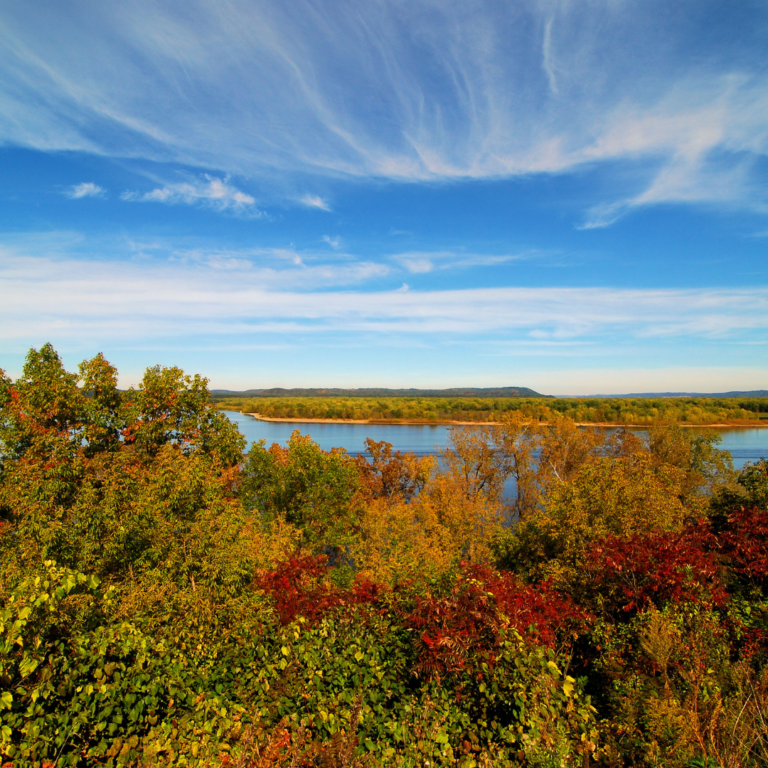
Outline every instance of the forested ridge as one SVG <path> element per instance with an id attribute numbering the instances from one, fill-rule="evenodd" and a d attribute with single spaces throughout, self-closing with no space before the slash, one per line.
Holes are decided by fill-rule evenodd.
<path id="1" fill-rule="evenodd" d="M 474 766 L 766 766 L 768 750 L 768 461 L 736 471 L 714 435 L 652 420 L 647 438 L 577 427 L 571 414 L 551 408 L 545 419 L 523 407 L 500 413 L 496 424 L 456 430 L 441 460 L 396 452 L 388 444 L 368 441 L 366 457 L 324 451 L 297 430 L 287 446 L 256 444 L 244 455 L 245 439 L 211 402 L 206 380 L 174 368 L 150 367 L 138 388 L 119 392 L 115 369 L 101 354 L 68 373 L 50 344 L 29 353 L 22 375 L 15 382 L 0 372 L 0 755 L 3 766 L 209 765 L 227 767 Z"/>
<path id="2" fill-rule="evenodd" d="M 359 420 L 387 422 L 437 423 L 442 422 L 501 422 L 513 415 L 545 423 L 564 417 L 584 424 L 609 424 L 621 426 L 644 426 L 662 423 L 705 426 L 709 424 L 758 425 L 768 423 L 768 398 L 752 397 L 722 398 L 711 397 L 647 398 L 569 398 L 517 397 L 328 397 L 230 397 L 216 396 L 211 399 L 219 408 L 257 414 L 266 418 L 304 419 Z"/>
<path id="3" fill-rule="evenodd" d="M 440 389 L 428 389 L 406 388 L 397 389 L 385 388 L 283 388 L 278 387 L 266 389 L 253 389 L 241 391 L 219 390 L 211 390 L 212 398 L 250 398 L 279 397 L 374 398 L 410 397 L 414 398 L 435 397 L 449 398 L 454 397 L 533 397 L 546 398 L 551 396 L 543 395 L 525 387 L 489 387 L 485 388 L 467 387 Z"/>

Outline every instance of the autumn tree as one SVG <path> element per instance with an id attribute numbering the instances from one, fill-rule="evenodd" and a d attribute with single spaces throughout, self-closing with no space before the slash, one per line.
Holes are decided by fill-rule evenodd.
<path id="1" fill-rule="evenodd" d="M 202 577 L 213 582 L 230 579 L 221 560 L 234 546 L 245 520 L 234 493 L 244 440 L 232 423 L 207 405 L 208 393 L 205 379 L 187 377 L 177 369 L 149 368 L 139 388 L 121 395 L 117 388 L 117 371 L 101 354 L 81 364 L 79 376 L 66 371 L 51 344 L 29 353 L 21 376 L 15 383 L 3 378 L 0 435 L 4 459 L 0 506 L 12 529 L 0 542 L 5 568 L 26 567 L 47 558 L 112 580 L 154 571 L 188 583 Z M 184 543 L 195 539 L 195 551 Z"/>
<path id="2" fill-rule="evenodd" d="M 685 474 L 682 490 L 683 497 L 690 502 L 695 498 L 702 500 L 710 496 L 721 488 L 733 485 L 736 477 L 730 453 L 717 449 L 717 444 L 722 440 L 718 433 L 704 433 L 674 425 L 660 425 L 649 428 L 649 451 L 658 462 L 681 469 Z"/>
<path id="3" fill-rule="evenodd" d="M 445 472 L 451 476 L 467 498 L 474 499 L 482 497 L 494 502 L 499 501 L 503 494 L 504 483 L 508 474 L 508 467 L 504 456 L 497 448 L 498 435 L 494 427 L 480 426 L 468 428 L 454 428 L 450 430 L 449 443 L 442 455 Z"/>
<path id="4" fill-rule="evenodd" d="M 408 502 L 424 488 L 434 470 L 435 462 L 433 457 L 418 457 L 410 452 L 392 451 L 392 445 L 384 441 L 377 442 L 369 438 L 365 442 L 367 453 L 370 459 L 363 455 L 355 459 L 361 482 L 361 491 L 366 498 L 400 499 Z"/>
<path id="5" fill-rule="evenodd" d="M 594 428 L 582 428 L 577 426 L 573 420 L 560 416 L 541 428 L 541 449 L 538 474 L 540 484 L 544 487 L 550 486 L 554 482 L 569 482 L 578 474 L 582 467 L 600 453 L 605 440 L 604 435 Z"/>
<path id="6" fill-rule="evenodd" d="M 292 435 L 286 449 L 274 443 L 269 449 L 263 440 L 253 445 L 247 456 L 242 475 L 241 497 L 248 509 L 255 513 L 267 525 L 284 520 L 302 531 L 304 544 L 311 549 L 323 550 L 326 546 L 336 550 L 344 547 L 354 533 L 359 517 L 360 507 L 356 497 L 361 484 L 356 463 L 341 449 L 334 449 L 329 453 L 322 451 L 316 443 L 296 430 Z"/>
<path id="7" fill-rule="evenodd" d="M 540 504 L 542 488 L 541 477 L 542 462 L 538 457 L 542 441 L 543 433 L 539 423 L 531 420 L 519 412 L 515 412 L 506 416 L 500 426 L 492 428 L 495 442 L 495 450 L 500 456 L 506 477 L 514 481 L 514 495 L 512 503 L 513 514 L 519 521 L 533 514 Z"/>
<path id="8" fill-rule="evenodd" d="M 610 536 L 629 536 L 657 531 L 679 531 L 690 512 L 681 500 L 685 477 L 684 470 L 668 465 L 660 465 L 647 453 L 620 459 L 605 457 L 585 464 L 572 480 L 552 486 L 543 507 L 519 525 L 514 535 L 514 542 L 506 557 L 512 567 L 529 569 L 531 573 L 561 575 L 567 580 L 577 573 L 589 543 Z"/>

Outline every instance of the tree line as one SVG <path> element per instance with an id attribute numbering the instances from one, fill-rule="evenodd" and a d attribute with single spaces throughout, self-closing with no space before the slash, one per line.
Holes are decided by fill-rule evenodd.
<path id="1" fill-rule="evenodd" d="M 768 418 L 768 398 L 724 398 L 686 397 L 654 398 L 562 398 L 414 397 L 262 397 L 254 398 L 216 396 L 211 402 L 222 409 L 258 414 L 268 418 L 353 420 L 426 423 L 451 422 L 502 422 L 514 413 L 527 419 L 547 422 L 564 417 L 580 423 L 626 426 L 649 426 L 661 423 L 693 425 L 721 424 L 738 425 L 757 425 Z"/>
<path id="2" fill-rule="evenodd" d="M 22 375 L 14 381 L 0 373 L 0 755 L 5 766 L 153 765 L 250 767 L 327 766 L 760 766 L 768 759 L 768 462 L 749 464 L 738 474 L 715 436 L 669 424 L 652 425 L 647 438 L 578 427 L 567 415 L 540 420 L 517 408 L 492 425 L 454 430 L 441 457 L 417 457 L 369 439 L 365 457 L 324 450 L 296 430 L 286 446 L 257 443 L 245 454 L 245 439 L 210 401 L 206 380 L 175 368 L 151 367 L 138 387 L 119 392 L 116 369 L 100 354 L 67 373 L 53 347 L 29 352 Z"/>

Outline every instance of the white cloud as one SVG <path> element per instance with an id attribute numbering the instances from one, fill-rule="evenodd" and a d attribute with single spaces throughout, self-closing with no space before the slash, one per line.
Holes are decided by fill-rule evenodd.
<path id="1" fill-rule="evenodd" d="M 47 150 L 70 149 L 220 169 L 224 173 L 305 179 L 307 173 L 412 180 L 465 179 L 566 172 L 581 166 L 622 160 L 634 163 L 646 177 L 636 190 L 619 183 L 603 207 L 621 203 L 614 213 L 663 202 L 720 202 L 747 207 L 766 204 L 763 163 L 768 151 L 768 79 L 763 68 L 764 44 L 752 33 L 766 24 L 766 9 L 755 3 L 743 12 L 743 29 L 721 34 L 713 27 L 705 42 L 689 32 L 707 20 L 709 3 L 693 3 L 669 13 L 666 1 L 566 3 L 480 0 L 469 14 L 464 4 L 395 0 L 361 4 L 353 15 L 340 6 L 319 6 L 307 0 L 287 5 L 276 0 L 234 0 L 223 6 L 192 0 L 182 10 L 159 0 L 139 0 L 127 5 L 47 6 L 42 14 L 31 14 L 27 3 L 5 3 L 0 14 L 0 141 Z M 165 186 L 141 197 L 169 202 L 209 200 L 196 184 Z M 248 195 L 214 198 L 226 208 L 253 208 Z M 307 194 L 300 202 L 327 211 L 327 200 Z M 663 29 L 651 22 L 662 14 L 667 21 Z"/>
<path id="2" fill-rule="evenodd" d="M 306 194 L 299 199 L 300 203 L 308 207 L 315 208 L 328 212 L 332 210 L 328 202 L 323 198 L 316 195 Z"/>
<path id="3" fill-rule="evenodd" d="M 38 339 L 52 332 L 111 340 L 141 337 L 143 343 L 162 337 L 194 338 L 200 334 L 233 337 L 273 334 L 365 332 L 376 334 L 475 336 L 496 334 L 542 342 L 598 340 L 603 344 L 626 344 L 629 340 L 704 339 L 746 341 L 764 338 L 768 325 L 768 289 L 636 290 L 602 288 L 480 288 L 461 290 L 340 290 L 342 285 L 355 286 L 383 276 L 381 265 L 361 263 L 345 265 L 289 266 L 281 269 L 232 261 L 223 269 L 214 259 L 198 257 L 182 262 L 109 263 L 22 255 L 6 252 L 0 255 L 0 283 L 5 299 L 0 310 L 0 339 Z"/>
<path id="4" fill-rule="evenodd" d="M 342 247 L 342 241 L 341 237 L 337 236 L 332 237 L 327 235 L 322 236 L 322 241 L 329 245 L 329 246 L 335 250 L 337 250 Z"/>
<path id="5" fill-rule="evenodd" d="M 106 197 L 106 191 L 101 187 L 91 182 L 84 182 L 77 185 L 73 185 L 64 194 L 71 199 L 81 199 L 87 197 Z"/>
<path id="6" fill-rule="evenodd" d="M 228 178 L 222 179 L 204 175 L 205 182 L 198 180 L 169 184 L 144 193 L 125 191 L 120 198 L 126 201 L 155 202 L 175 205 L 179 204 L 200 205 L 219 211 L 233 211 L 239 213 L 247 212 L 251 216 L 264 216 L 263 212 L 255 208 L 256 201 L 254 197 L 243 192 L 230 184 Z"/>
<path id="7" fill-rule="evenodd" d="M 270 291 L 310 291 L 361 285 L 386 277 L 392 271 L 387 265 L 326 251 L 299 251 L 292 248 L 225 248 L 202 244 L 191 248 L 183 238 L 146 242 L 112 237 L 86 239 L 73 233 L 54 232 L 41 234 L 4 236 L 5 245 L 0 244 L 0 274 L 12 280 L 19 276 L 32 276 L 36 263 L 40 269 L 51 269 L 65 280 L 76 280 L 77 269 L 103 274 L 105 292 L 110 274 L 120 281 L 125 277 L 131 281 L 138 278 L 144 270 L 161 281 L 186 280 L 184 272 L 189 271 L 191 282 L 208 280 L 222 286 L 252 285 Z M 30 264 L 30 273 L 22 266 L 26 261 Z M 96 253 L 110 255 L 99 260 Z"/>
<path id="8" fill-rule="evenodd" d="M 558 91 L 553 51 L 552 50 L 552 26 L 555 18 L 552 16 L 545 22 L 542 49 L 542 59 L 543 67 L 546 73 L 550 88 L 553 94 L 557 95 Z"/>
<path id="9" fill-rule="evenodd" d="M 536 254 L 485 254 L 469 253 L 461 251 L 416 251 L 396 254 L 390 258 L 412 274 L 424 274 L 436 270 L 469 268 L 481 266 L 493 266 L 532 257 Z"/>
<path id="10" fill-rule="evenodd" d="M 403 254 L 394 258 L 408 271 L 415 274 L 422 274 L 431 272 L 434 268 L 434 264 L 433 260 L 425 255 L 409 254 Z"/>

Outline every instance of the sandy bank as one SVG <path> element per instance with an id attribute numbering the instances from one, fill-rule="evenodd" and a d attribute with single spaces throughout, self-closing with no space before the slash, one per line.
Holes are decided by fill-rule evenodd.
<path id="1" fill-rule="evenodd" d="M 264 416 L 258 413 L 244 413 L 260 421 L 283 423 L 310 424 L 314 423 L 321 424 L 399 425 L 404 426 L 491 426 L 503 423 L 498 421 L 492 422 L 442 420 L 436 421 L 418 420 L 374 419 L 365 420 L 361 419 L 339 419 L 296 417 L 272 417 Z M 695 424 L 679 424 L 684 428 L 718 428 L 722 429 L 741 428 L 755 428 L 768 427 L 768 423 L 764 421 L 756 422 Z M 642 424 L 626 424 L 602 422 L 576 422 L 576 426 L 585 427 L 645 429 L 652 425 Z M 548 426 L 550 422 L 538 422 L 542 426 Z"/>
<path id="2" fill-rule="evenodd" d="M 244 414 L 266 422 L 295 423 L 299 424 L 308 423 L 347 424 L 390 425 L 415 426 L 435 426 L 439 425 L 458 426 L 489 426 L 500 422 L 493 422 L 448 421 L 444 420 L 438 421 L 423 420 L 371 419 L 367 420 L 345 419 L 312 418 L 302 417 L 269 417 L 256 413 L 246 413 Z"/>

